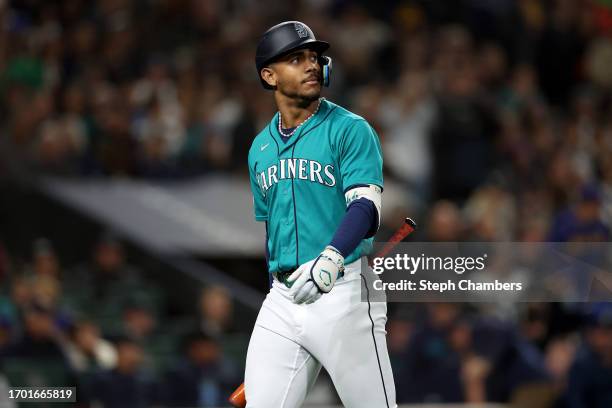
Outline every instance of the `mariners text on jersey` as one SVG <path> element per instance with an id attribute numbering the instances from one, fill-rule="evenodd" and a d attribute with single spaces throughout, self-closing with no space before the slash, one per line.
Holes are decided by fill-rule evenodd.
<path id="1" fill-rule="evenodd" d="M 280 180 L 293 179 L 308 180 L 331 187 L 335 186 L 336 182 L 334 174 L 334 166 L 331 164 L 324 165 L 314 160 L 291 158 L 293 159 L 280 159 L 278 164 L 272 165 L 265 170 L 258 174 L 258 182 L 263 194 L 274 184 Z"/>
<path id="2" fill-rule="evenodd" d="M 346 211 L 345 193 L 353 187 L 372 184 L 383 187 L 381 146 L 377 134 L 364 119 L 329 101 L 323 100 L 317 113 L 284 142 L 278 132 L 278 112 L 254 140 L 249 153 L 249 170 L 256 220 L 268 222 L 269 272 L 291 270 L 316 257 L 332 238 Z M 345 258 L 346 265 L 371 251 L 372 238 L 363 240 L 355 251 Z"/>

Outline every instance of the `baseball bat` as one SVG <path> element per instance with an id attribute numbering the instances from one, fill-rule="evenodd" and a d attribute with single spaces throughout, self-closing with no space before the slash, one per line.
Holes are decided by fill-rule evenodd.
<path id="1" fill-rule="evenodd" d="M 245 386 L 243 382 L 231 395 L 229 398 L 229 401 L 232 406 L 236 408 L 245 408 L 246 406 L 245 390 Z"/>
<path id="2" fill-rule="evenodd" d="M 376 257 L 383 257 L 387 255 L 395 246 L 416 229 L 416 223 L 409 217 L 405 218 L 404 223 L 392 236 L 387 242 L 383 248 L 374 256 Z"/>
<path id="3" fill-rule="evenodd" d="M 385 257 L 395 246 L 416 229 L 416 224 L 412 219 L 407 217 L 404 221 L 404 223 L 391 237 L 384 246 L 374 257 Z M 245 387 L 243 382 L 231 395 L 228 400 L 231 405 L 236 408 L 246 408 Z"/>

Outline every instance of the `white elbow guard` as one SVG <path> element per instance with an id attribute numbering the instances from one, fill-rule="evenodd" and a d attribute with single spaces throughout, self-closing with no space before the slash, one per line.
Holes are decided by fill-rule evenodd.
<path id="1" fill-rule="evenodd" d="M 364 198 L 367 199 L 373 203 L 377 211 L 378 220 L 378 226 L 380 226 L 381 218 L 382 195 L 382 191 L 381 187 L 371 184 L 366 185 L 362 185 L 352 188 L 345 193 L 346 203 L 347 207 L 354 201 L 360 198 Z"/>

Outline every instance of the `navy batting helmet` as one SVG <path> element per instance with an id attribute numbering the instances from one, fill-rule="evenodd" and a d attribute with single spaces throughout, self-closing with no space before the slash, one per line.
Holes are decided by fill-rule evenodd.
<path id="1" fill-rule="evenodd" d="M 278 58 L 295 50 L 303 48 L 308 48 L 317 52 L 319 56 L 319 62 L 321 66 L 324 86 L 329 86 L 329 78 L 331 71 L 332 59 L 321 55 L 330 47 L 329 43 L 317 40 L 312 31 L 307 25 L 298 21 L 287 21 L 276 25 L 267 30 L 262 36 L 257 47 L 256 58 L 256 65 L 259 77 L 265 89 L 274 89 L 261 78 L 261 70 Z"/>

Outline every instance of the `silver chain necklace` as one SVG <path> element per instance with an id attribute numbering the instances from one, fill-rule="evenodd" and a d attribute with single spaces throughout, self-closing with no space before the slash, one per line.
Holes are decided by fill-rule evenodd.
<path id="1" fill-rule="evenodd" d="M 309 116 L 298 125 L 289 133 L 287 134 L 283 132 L 282 123 L 282 116 L 280 112 L 279 110 L 279 113 L 278 128 L 279 134 L 280 134 L 285 137 L 290 137 L 302 126 L 317 113 L 320 107 L 321 103 L 324 98 L 319 98 L 317 107 L 316 108 Z"/>

